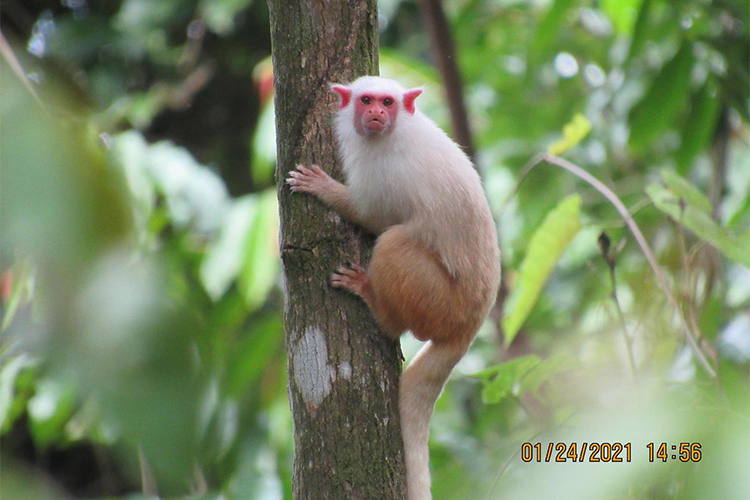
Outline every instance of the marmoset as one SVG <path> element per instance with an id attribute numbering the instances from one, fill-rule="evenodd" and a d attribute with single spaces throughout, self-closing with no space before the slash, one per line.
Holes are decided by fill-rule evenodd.
<path id="1" fill-rule="evenodd" d="M 317 166 L 299 166 L 289 174 L 287 181 L 293 191 L 313 194 L 344 217 L 378 236 L 369 265 L 365 270 L 357 264 L 339 268 L 331 278 L 332 285 L 349 291 L 364 299 L 384 332 L 397 338 L 409 330 L 417 339 L 427 342 L 406 368 L 400 379 L 399 404 L 407 473 L 408 500 L 431 500 L 428 445 L 429 423 L 436 402 L 453 368 L 465 354 L 495 300 L 500 280 L 500 259 L 495 225 L 478 175 L 471 162 L 457 144 L 414 105 L 422 89 L 407 90 L 394 80 L 366 75 L 347 85 L 332 85 L 340 99 L 334 122 L 346 185 L 339 183 Z"/>

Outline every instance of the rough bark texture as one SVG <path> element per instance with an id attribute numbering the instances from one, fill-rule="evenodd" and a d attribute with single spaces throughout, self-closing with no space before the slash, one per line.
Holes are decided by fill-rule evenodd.
<path id="1" fill-rule="evenodd" d="M 309 195 L 291 193 L 283 181 L 295 164 L 316 164 L 341 181 L 330 117 L 337 101 L 328 88 L 330 82 L 347 82 L 363 74 L 377 74 L 377 23 L 376 0 L 269 0 L 274 70 L 278 163 L 276 172 L 281 220 L 280 245 L 284 270 L 286 300 L 285 317 L 289 375 L 289 394 L 295 429 L 294 499 L 299 500 L 325 499 L 404 500 L 404 463 L 398 411 L 398 379 L 400 364 L 398 345 L 380 332 L 362 301 L 329 286 L 329 277 L 336 267 L 348 261 L 366 263 L 373 242 Z"/>

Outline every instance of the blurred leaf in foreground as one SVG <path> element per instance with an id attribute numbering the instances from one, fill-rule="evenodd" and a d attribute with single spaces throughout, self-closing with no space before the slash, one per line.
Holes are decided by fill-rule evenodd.
<path id="1" fill-rule="evenodd" d="M 106 164 L 104 149 L 87 130 L 88 116 L 54 116 L 37 105 L 5 66 L 0 71 L 3 175 L 0 217 L 3 259 L 16 255 L 28 256 L 37 269 L 37 284 L 34 301 L 39 304 L 40 313 L 27 321 L 14 321 L 3 335 L 3 342 L 12 335 L 27 341 L 38 330 L 36 345 L 29 345 L 43 358 L 47 377 L 28 404 L 32 435 L 43 445 L 59 439 L 74 407 L 67 388 L 73 382 L 81 399 L 97 401 L 103 420 L 115 427 L 131 450 L 141 446 L 164 485 L 179 485 L 191 474 L 196 438 L 195 419 L 199 388 L 193 342 L 201 323 L 170 301 L 162 266 L 157 261 L 139 260 L 130 246 L 132 233 L 124 179 L 120 172 Z M 53 93 L 49 98 L 56 111 L 62 104 L 71 109 L 82 109 Z M 134 464 L 133 453 L 123 455 L 123 464 Z"/>

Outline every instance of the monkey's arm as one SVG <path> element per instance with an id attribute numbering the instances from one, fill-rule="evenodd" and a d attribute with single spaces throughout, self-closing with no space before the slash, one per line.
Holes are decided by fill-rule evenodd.
<path id="1" fill-rule="evenodd" d="M 289 171 L 289 176 L 286 180 L 293 192 L 302 192 L 312 194 L 341 215 L 344 218 L 362 227 L 369 232 L 374 232 L 359 215 L 352 200 L 351 194 L 346 186 L 332 178 L 316 165 L 309 167 L 298 165 L 296 170 Z"/>

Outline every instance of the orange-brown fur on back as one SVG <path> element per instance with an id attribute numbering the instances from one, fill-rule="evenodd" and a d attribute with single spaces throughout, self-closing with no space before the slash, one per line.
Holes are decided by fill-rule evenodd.
<path id="1" fill-rule="evenodd" d="M 287 180 L 293 190 L 313 194 L 348 219 L 379 235 L 367 271 L 356 265 L 338 269 L 332 278 L 332 284 L 357 294 L 368 304 L 382 328 L 390 335 L 397 337 L 410 330 L 417 339 L 428 342 L 409 364 L 400 380 L 400 412 L 407 470 L 408 500 L 431 500 L 428 447 L 429 423 L 435 403 L 454 366 L 463 357 L 495 299 L 500 279 L 500 263 L 495 226 L 477 174 L 468 158 L 446 134 L 413 106 L 420 90 L 407 91 L 394 81 L 375 77 L 361 77 L 349 87 L 335 86 L 334 90 L 342 97 L 335 122 L 340 152 L 347 181 L 345 186 L 337 182 L 316 166 L 310 168 L 299 166 Z M 383 123 L 371 124 L 374 115 Z"/>

